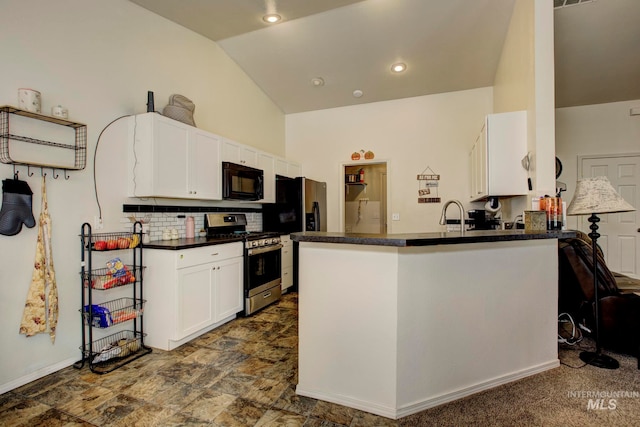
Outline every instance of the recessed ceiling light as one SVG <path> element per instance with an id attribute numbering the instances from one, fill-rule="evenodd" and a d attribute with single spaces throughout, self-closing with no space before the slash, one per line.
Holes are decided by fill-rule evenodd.
<path id="1" fill-rule="evenodd" d="M 311 81 L 312 85 L 317 87 L 322 86 L 325 84 L 324 80 L 320 77 L 314 77 L 316 78 L 312 78 Z"/>
<path id="2" fill-rule="evenodd" d="M 396 73 L 400 73 L 405 71 L 407 67 L 406 68 L 406 64 L 402 63 L 396 63 L 392 65 L 391 70 Z"/>
<path id="3" fill-rule="evenodd" d="M 268 14 L 264 16 L 263 15 L 263 20 L 268 23 L 273 24 L 271 23 L 276 23 L 280 21 L 282 19 L 280 15 L 273 13 L 272 14 Z"/>
<path id="4" fill-rule="evenodd" d="M 359 98 L 363 96 L 363 91 L 358 89 L 357 89 L 353 91 L 353 95 L 355 98 Z"/>

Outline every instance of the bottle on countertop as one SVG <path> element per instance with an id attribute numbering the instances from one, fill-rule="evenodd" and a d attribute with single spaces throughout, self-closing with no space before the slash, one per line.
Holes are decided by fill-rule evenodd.
<path id="1" fill-rule="evenodd" d="M 195 226 L 194 217 L 189 215 L 186 219 L 186 238 L 194 238 L 195 236 Z"/>

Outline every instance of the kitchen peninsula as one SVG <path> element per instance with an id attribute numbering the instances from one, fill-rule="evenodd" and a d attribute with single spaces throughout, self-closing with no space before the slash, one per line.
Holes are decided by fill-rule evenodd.
<path id="1" fill-rule="evenodd" d="M 299 243 L 299 371 L 298 394 L 348 406 L 395 419 L 450 401 L 559 366 L 557 351 L 557 239 L 576 235 L 571 231 L 527 232 L 521 230 L 408 234 L 357 234 L 310 232 L 292 234 L 292 239 Z"/>

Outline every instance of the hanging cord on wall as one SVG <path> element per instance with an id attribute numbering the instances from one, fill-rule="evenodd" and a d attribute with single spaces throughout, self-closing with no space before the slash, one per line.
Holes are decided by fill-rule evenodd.
<path id="1" fill-rule="evenodd" d="M 96 167 L 96 163 L 97 153 L 100 141 L 103 134 L 106 130 L 108 128 L 114 123 L 123 118 L 132 116 L 132 114 L 127 114 L 129 115 L 124 115 L 117 118 L 113 120 L 103 128 L 98 137 L 97 140 L 93 156 L 93 174 L 94 192 L 96 201 L 98 208 L 100 221 L 102 221 L 102 215 L 101 206 L 99 200 L 98 192 L 97 188 Z"/>

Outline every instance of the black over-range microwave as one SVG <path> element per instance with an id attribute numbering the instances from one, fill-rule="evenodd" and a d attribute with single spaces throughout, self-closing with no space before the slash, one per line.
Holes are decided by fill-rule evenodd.
<path id="1" fill-rule="evenodd" d="M 264 178 L 262 170 L 250 167 L 229 162 L 222 162 L 222 181 L 223 199 L 230 200 L 258 200 L 263 199 L 263 186 Z"/>

